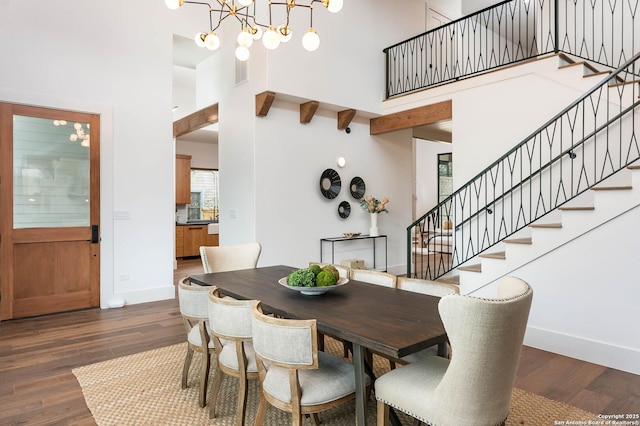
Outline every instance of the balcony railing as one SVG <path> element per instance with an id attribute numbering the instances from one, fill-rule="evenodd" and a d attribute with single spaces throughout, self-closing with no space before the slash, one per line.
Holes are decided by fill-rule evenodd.
<path id="1" fill-rule="evenodd" d="M 386 94 L 388 98 L 424 89 L 538 57 L 545 54 L 562 52 L 615 69 L 628 60 L 639 47 L 636 15 L 640 12 L 636 1 L 580 0 L 508 0 L 384 49 L 386 57 Z"/>

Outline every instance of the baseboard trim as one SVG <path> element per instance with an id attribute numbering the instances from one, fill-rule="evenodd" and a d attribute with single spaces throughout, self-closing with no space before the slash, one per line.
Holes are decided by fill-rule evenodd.
<path id="1" fill-rule="evenodd" d="M 124 305 L 128 305 L 144 303 L 170 299 L 175 298 L 175 285 L 170 285 L 168 286 L 153 288 L 148 288 L 134 291 L 124 292 L 115 292 L 112 296 L 111 300 L 107 306 L 113 301 L 124 301 Z"/>
<path id="2" fill-rule="evenodd" d="M 574 358 L 604 366 L 628 372 L 634 374 L 640 375 L 640 350 L 614 345 L 608 343 L 593 340 L 536 327 L 528 326 L 525 337 L 524 344 L 528 346 Z"/>

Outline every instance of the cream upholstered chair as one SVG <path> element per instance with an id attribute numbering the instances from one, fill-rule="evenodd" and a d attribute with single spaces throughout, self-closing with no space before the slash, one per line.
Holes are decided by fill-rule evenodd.
<path id="1" fill-rule="evenodd" d="M 404 290 L 438 297 L 442 297 L 446 295 L 459 293 L 459 287 L 453 284 L 416 278 L 406 277 L 398 277 L 397 282 L 397 288 Z M 428 357 L 437 355 L 437 346 L 433 346 L 433 347 L 408 355 L 399 359 L 400 362 L 404 364 L 421 361 Z M 449 353 L 446 357 L 450 357 Z"/>
<path id="2" fill-rule="evenodd" d="M 255 242 L 243 244 L 222 246 L 201 246 L 200 251 L 201 259 L 205 273 L 222 272 L 236 270 L 256 268 L 261 251 L 261 247 L 260 243 Z"/>
<path id="3" fill-rule="evenodd" d="M 240 426 L 244 425 L 246 409 L 246 403 L 248 392 L 248 379 L 258 379 L 258 374 L 254 350 L 251 342 L 252 334 L 252 325 L 251 314 L 254 301 L 250 300 L 238 300 L 221 296 L 218 287 L 213 287 L 209 293 L 209 322 L 213 338 L 215 351 L 217 355 L 215 366 L 215 374 L 210 395 L 210 418 L 215 418 L 216 403 L 224 374 L 238 378 L 238 397 L 236 413 L 236 425 Z"/>
<path id="4" fill-rule="evenodd" d="M 389 405 L 427 424 L 448 425 L 493 425 L 504 424 L 508 415 L 514 380 L 529 314 L 533 293 L 529 285 L 520 279 L 508 277 L 499 282 L 497 299 L 488 299 L 456 294 L 442 297 L 439 303 L 439 311 L 453 350 L 452 360 L 441 357 L 431 357 L 427 360 L 402 366 L 379 377 L 375 383 L 375 391 L 379 426 L 388 424 Z"/>
<path id="5" fill-rule="evenodd" d="M 350 279 L 388 287 L 395 288 L 396 286 L 397 277 L 392 274 L 375 270 L 371 270 L 363 269 L 352 268 L 351 270 Z"/>
<path id="6" fill-rule="evenodd" d="M 194 352 L 202 354 L 202 365 L 200 373 L 199 398 L 199 405 L 203 408 L 206 404 L 206 394 L 210 365 L 210 356 L 214 350 L 208 324 L 208 295 L 209 287 L 205 287 L 196 285 L 191 285 L 188 277 L 181 279 L 178 285 L 178 293 L 180 312 L 183 318 L 188 343 L 182 376 L 182 388 L 186 389 L 189 371 Z"/>
<path id="7" fill-rule="evenodd" d="M 355 398 L 355 374 L 353 365 L 344 360 L 317 350 L 317 327 L 316 320 L 296 320 L 277 318 L 263 314 L 259 302 L 255 302 L 253 310 L 253 342 L 257 360 L 261 387 L 261 395 L 254 425 L 263 425 L 268 403 L 277 408 L 292 413 L 292 425 L 302 425 L 302 416 L 306 414 L 313 415 L 314 421 L 318 422 L 316 413 L 320 412 Z M 366 386 L 370 386 L 370 378 L 366 376 Z"/>
<path id="8" fill-rule="evenodd" d="M 321 266 L 330 265 L 334 266 L 338 271 L 341 278 L 349 278 L 350 276 L 350 269 L 351 268 L 336 264 L 325 263 L 319 262 L 309 262 L 309 267 L 313 265 L 317 265 Z"/>

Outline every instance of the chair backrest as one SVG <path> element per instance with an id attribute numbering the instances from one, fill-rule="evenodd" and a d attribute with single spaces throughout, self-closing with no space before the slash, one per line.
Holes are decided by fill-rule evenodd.
<path id="1" fill-rule="evenodd" d="M 388 287 L 395 288 L 396 284 L 397 277 L 392 274 L 375 270 L 359 269 L 352 268 L 350 278 L 355 280 Z"/>
<path id="2" fill-rule="evenodd" d="M 455 285 L 451 284 L 428 280 L 406 277 L 398 277 L 397 282 L 397 288 L 404 290 L 440 297 L 450 294 L 454 294 L 459 293 L 459 287 Z"/>
<path id="3" fill-rule="evenodd" d="M 350 269 L 351 268 L 336 264 L 331 264 L 338 270 L 340 278 L 349 278 L 350 274 Z M 309 262 L 309 266 L 316 265 L 316 264 L 320 266 L 330 265 L 329 263 L 315 262 Z"/>
<path id="4" fill-rule="evenodd" d="M 221 246 L 200 246 L 200 253 L 203 266 L 205 273 L 222 272 L 236 270 L 256 268 L 261 251 L 261 247 L 260 243 L 254 242 L 244 244 Z"/>
<path id="5" fill-rule="evenodd" d="M 258 358 L 269 364 L 298 369 L 318 369 L 317 336 L 317 324 L 315 319 L 307 320 L 297 320 L 277 318 L 263 313 L 259 302 L 255 302 L 252 311 L 253 347 Z"/>
<path id="6" fill-rule="evenodd" d="M 442 420 L 456 412 L 458 424 L 497 424 L 504 420 L 508 414 L 513 386 L 533 295 L 533 291 L 527 283 L 515 277 L 506 277 L 499 284 L 498 298 L 490 299 L 461 295 L 450 295 L 442 297 L 439 303 L 439 311 L 451 345 L 453 356 L 446 372 L 434 391 L 433 398 L 433 406 L 438 408 L 431 419 L 434 424 L 447 423 Z"/>
<path id="7" fill-rule="evenodd" d="M 195 285 L 191 285 L 190 282 L 189 277 L 184 277 L 179 281 L 178 288 L 178 295 L 180 311 L 184 318 L 195 321 L 208 319 L 208 294 L 210 287 Z"/>
<path id="8" fill-rule="evenodd" d="M 239 300 L 222 296 L 217 287 L 212 287 L 209 293 L 209 302 L 208 306 L 209 318 L 209 325 L 213 334 L 220 338 L 230 340 L 251 340 L 252 336 L 252 311 L 255 301 L 251 300 Z"/>

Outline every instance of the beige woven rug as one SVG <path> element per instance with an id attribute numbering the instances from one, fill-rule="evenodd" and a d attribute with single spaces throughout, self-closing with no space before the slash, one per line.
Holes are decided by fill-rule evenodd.
<path id="1" fill-rule="evenodd" d="M 225 377 L 218 401 L 216 420 L 209 420 L 208 409 L 198 407 L 198 373 L 200 365 L 200 355 L 195 353 L 189 380 L 189 387 L 183 391 L 180 385 L 182 368 L 187 344 L 178 344 L 162 348 L 77 368 L 72 371 L 79 381 L 88 407 L 98 425 L 172 425 L 234 425 L 237 396 L 236 379 Z M 536 426 L 553 425 L 555 421 L 578 421 L 597 420 L 596 416 L 574 407 L 514 388 L 511 411 L 506 425 L 527 425 Z M 356 403 L 352 402 L 320 414 L 321 425 L 354 426 L 354 414 Z M 257 407 L 259 389 L 256 382 L 252 381 L 249 390 L 246 424 L 252 424 Z M 290 416 L 269 406 L 266 424 L 277 426 L 290 424 Z M 374 366 L 377 376 L 388 369 L 388 361 L 375 357 Z M 375 425 L 376 411 L 375 402 L 369 402 L 368 407 L 368 424 Z M 342 346 L 332 339 L 327 339 L 326 350 L 341 354 Z M 401 416 L 403 425 L 412 425 L 412 420 Z M 307 424 L 314 424 L 308 419 Z"/>

